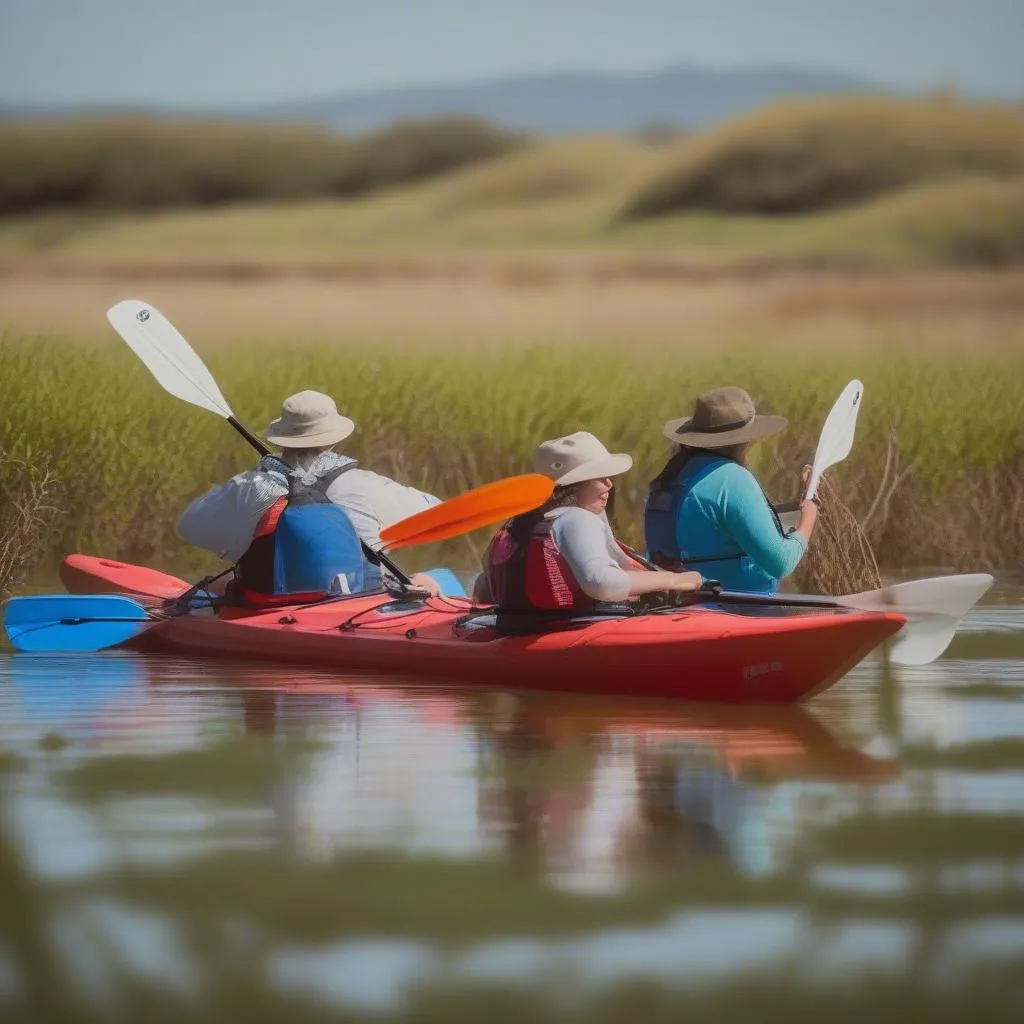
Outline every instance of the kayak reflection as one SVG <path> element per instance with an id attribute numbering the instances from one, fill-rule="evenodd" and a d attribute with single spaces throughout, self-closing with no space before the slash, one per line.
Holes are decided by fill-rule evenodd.
<path id="1" fill-rule="evenodd" d="M 824 723 L 803 705 L 739 706 L 437 687 L 341 679 L 329 672 L 227 664 L 213 666 L 157 656 L 110 661 L 111 675 L 95 674 L 95 687 L 66 660 L 12 659 L 29 718 L 56 730 L 89 723 L 90 746 L 110 753 L 212 748 L 206 794 L 223 802 L 229 792 L 230 765 L 218 781 L 215 743 L 235 736 L 275 751 L 270 775 L 255 782 L 256 798 L 271 814 L 252 826 L 289 853 L 321 859 L 363 849 L 458 857 L 509 855 L 562 887 L 601 891 L 655 875 L 681 873 L 712 860 L 742 875 L 771 873 L 785 867 L 787 845 L 777 843 L 779 818 L 791 835 L 801 828 L 791 801 L 811 784 L 878 784 L 898 778 L 900 766 L 839 742 L 843 721 Z M 198 794 L 196 777 L 181 789 Z"/>
<path id="2" fill-rule="evenodd" d="M 416 683 L 383 686 L 365 681 L 339 681 L 329 673 L 220 666 L 217 679 L 250 735 L 317 742 L 318 748 L 302 772 L 293 773 L 270 793 L 281 843 L 302 855 L 323 857 L 357 849 L 394 849 L 459 857 L 491 853 L 510 853 L 564 887 L 601 890 L 653 873 L 682 871 L 707 858 L 718 858 L 745 875 L 774 870 L 767 825 L 780 784 L 816 781 L 873 784 L 898 778 L 899 765 L 844 745 L 813 713 L 800 706 L 734 706 L 431 687 Z M 155 683 L 165 665 L 165 682 L 174 682 L 180 671 L 173 662 L 149 661 Z"/>
<path id="3" fill-rule="evenodd" d="M 683 871 L 706 858 L 719 858 L 746 875 L 772 869 L 767 819 L 777 783 L 802 779 L 873 783 L 898 778 L 899 765 L 840 745 L 831 732 L 809 712 L 798 706 L 657 705 L 647 702 L 573 700 L 504 693 L 495 695 L 491 713 L 481 719 L 491 767 L 482 784 L 481 815 L 507 836 L 510 847 L 533 857 L 560 884 L 574 888 L 604 890 L 640 873 Z"/>

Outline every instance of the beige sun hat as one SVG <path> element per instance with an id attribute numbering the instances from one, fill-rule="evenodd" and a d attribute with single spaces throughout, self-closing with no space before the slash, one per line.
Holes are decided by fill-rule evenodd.
<path id="1" fill-rule="evenodd" d="M 355 423 L 350 419 L 338 413 L 334 400 L 328 395 L 312 390 L 306 390 L 288 397 L 283 404 L 281 416 L 270 424 L 266 433 L 266 441 L 282 448 L 306 448 L 327 447 L 338 443 L 351 435 L 355 428 Z"/>
<path id="2" fill-rule="evenodd" d="M 591 433 L 581 431 L 555 439 L 546 441 L 536 448 L 532 456 L 534 470 L 553 479 L 557 486 L 565 486 L 588 480 L 618 475 L 630 470 L 633 461 L 631 455 L 620 453 L 616 454 L 610 453 L 603 443 Z"/>
<path id="3" fill-rule="evenodd" d="M 747 391 L 739 387 L 729 386 L 710 391 L 697 398 L 692 416 L 668 421 L 663 428 L 663 435 L 675 443 L 691 447 L 706 448 L 720 448 L 753 441 L 779 432 L 788 425 L 788 420 L 783 416 L 757 414 L 754 403 Z"/>

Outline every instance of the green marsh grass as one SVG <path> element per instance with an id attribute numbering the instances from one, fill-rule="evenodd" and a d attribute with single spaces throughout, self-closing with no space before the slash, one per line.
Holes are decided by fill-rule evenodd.
<path id="1" fill-rule="evenodd" d="M 698 392 L 730 381 L 748 387 L 761 408 L 786 414 L 791 429 L 754 450 L 754 467 L 777 502 L 796 498 L 799 465 L 809 460 L 826 412 L 843 385 L 855 375 L 865 381 L 866 396 L 853 453 L 834 475 L 844 501 L 863 520 L 882 567 L 942 566 L 965 570 L 1020 565 L 1024 555 L 1024 356 L 1018 352 L 922 356 L 909 350 L 833 353 L 824 362 L 813 352 L 749 345 L 691 350 L 658 346 L 543 347 L 374 346 L 353 340 L 344 345 L 311 339 L 300 343 L 217 346 L 206 360 L 238 416 L 259 434 L 276 414 L 285 395 L 309 387 L 330 392 L 359 428 L 343 449 L 362 464 L 446 498 L 485 482 L 528 469 L 528 454 L 539 441 L 578 429 L 591 429 L 613 449 L 631 452 L 636 463 L 617 488 L 616 520 L 623 539 L 640 545 L 645 487 L 670 452 L 659 431 L 663 420 L 685 413 Z M 86 345 L 65 338 L 6 336 L 0 339 L 0 447 L 32 466 L 47 460 L 61 481 L 64 512 L 52 553 L 55 558 L 76 550 L 190 570 L 217 565 L 178 538 L 173 524 L 189 499 L 255 462 L 253 452 L 217 417 L 169 397 L 120 343 Z M 412 568 L 442 561 L 470 569 L 489 536 L 486 529 L 444 545 L 402 554 Z M 5 463 L 4 489 L 14 486 L 13 464 Z"/>

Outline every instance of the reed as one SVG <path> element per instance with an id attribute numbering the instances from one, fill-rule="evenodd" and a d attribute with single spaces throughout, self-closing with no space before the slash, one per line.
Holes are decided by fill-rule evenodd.
<path id="1" fill-rule="evenodd" d="M 9 457 L 0 447 L 0 599 L 11 593 L 22 584 L 37 562 L 44 554 L 60 511 L 57 502 L 58 483 L 45 457 L 31 464 Z"/>
<path id="2" fill-rule="evenodd" d="M 670 452 L 659 431 L 662 421 L 685 412 L 699 391 L 731 381 L 748 387 L 760 407 L 789 416 L 789 431 L 754 448 L 754 467 L 774 499 L 785 502 L 798 496 L 799 467 L 811 456 L 823 418 L 839 389 L 854 375 L 865 381 L 866 395 L 854 451 L 833 475 L 839 495 L 863 527 L 883 569 L 922 565 L 972 569 L 1019 565 L 1024 557 L 1024 401 L 1020 393 L 1024 354 L 996 349 L 977 354 L 920 355 L 911 350 L 833 353 L 826 363 L 804 349 L 784 350 L 774 346 L 687 349 L 621 344 L 590 347 L 584 359 L 574 347 L 486 347 L 329 344 L 312 341 L 217 347 L 207 361 L 240 418 L 258 432 L 277 414 L 284 396 L 310 386 L 331 393 L 359 427 L 344 449 L 366 466 L 444 497 L 528 468 L 528 454 L 540 440 L 578 429 L 591 429 L 613 449 L 632 452 L 636 464 L 617 489 L 617 526 L 625 541 L 642 545 L 642 507 L 648 483 Z M 0 375 L 6 396 L 0 406 L 0 444 L 10 455 L 0 468 L 5 493 L 22 479 L 16 461 L 35 467 L 45 458 L 61 481 L 66 512 L 54 537 L 53 556 L 76 550 L 188 568 L 211 564 L 176 536 L 174 522 L 189 499 L 254 462 L 250 450 L 220 420 L 166 396 L 120 343 L 86 345 L 67 338 L 0 338 Z M 442 547 L 410 551 L 405 560 L 413 568 L 440 561 L 473 567 L 488 534 L 480 531 Z"/>

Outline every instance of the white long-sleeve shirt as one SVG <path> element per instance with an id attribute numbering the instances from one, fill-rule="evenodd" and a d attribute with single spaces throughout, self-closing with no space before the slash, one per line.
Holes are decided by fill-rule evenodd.
<path id="1" fill-rule="evenodd" d="M 269 467 L 269 460 L 262 460 L 258 468 L 240 473 L 196 499 L 185 509 L 177 524 L 178 533 L 186 540 L 229 561 L 236 562 L 248 548 L 260 519 L 270 506 L 289 491 L 283 473 Z M 438 503 L 441 499 L 371 471 L 356 467 L 348 470 L 331 483 L 326 492 L 327 497 L 347 513 L 359 537 L 374 550 L 381 548 L 380 532 L 388 526 Z M 328 452 L 310 467 L 309 473 L 325 472 L 352 460 Z M 367 565 L 366 587 L 375 586 L 380 579 L 377 566 Z"/>
<path id="2" fill-rule="evenodd" d="M 553 521 L 551 534 L 558 551 L 565 560 L 578 585 L 593 600 L 608 602 L 622 601 L 629 597 L 630 585 L 626 571 L 636 567 L 616 542 L 606 517 L 578 507 L 566 507 L 552 510 L 545 517 Z"/>

